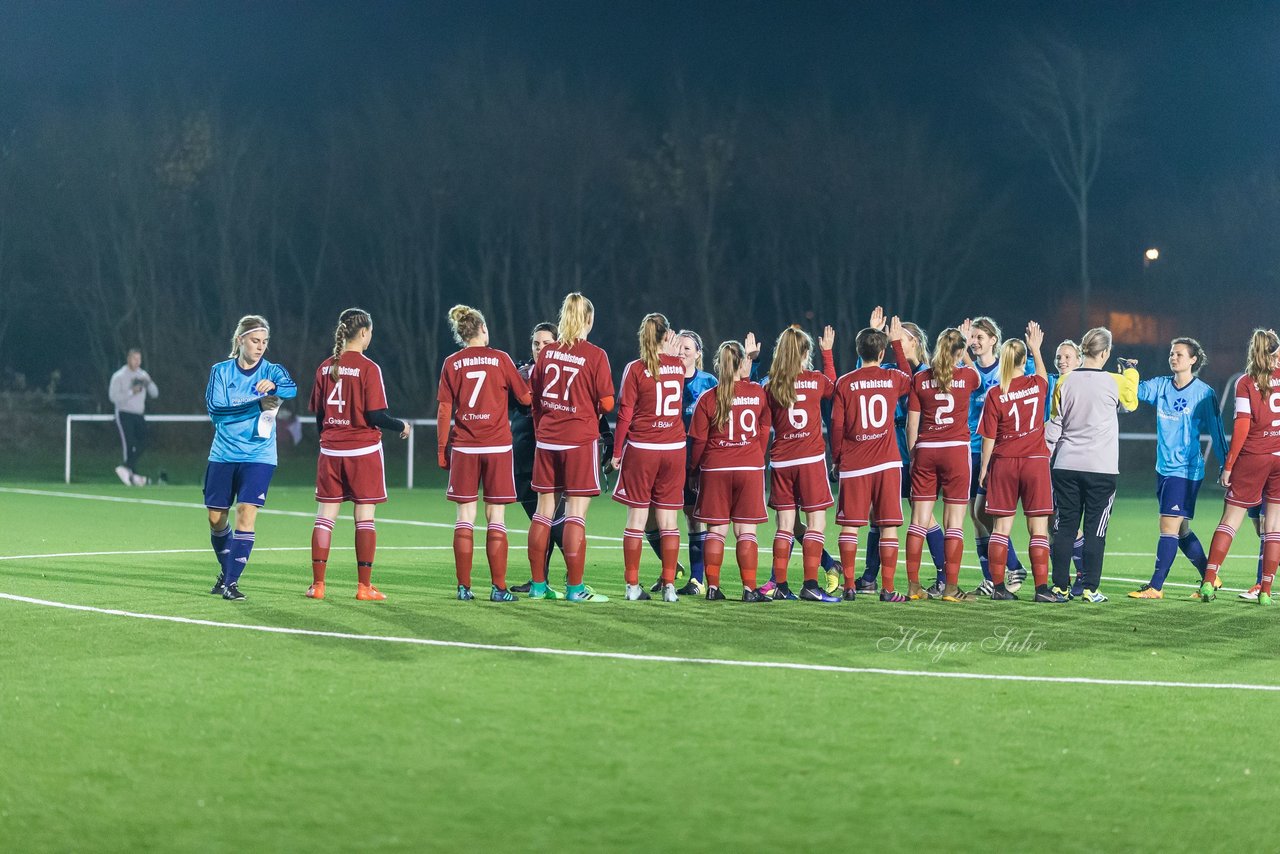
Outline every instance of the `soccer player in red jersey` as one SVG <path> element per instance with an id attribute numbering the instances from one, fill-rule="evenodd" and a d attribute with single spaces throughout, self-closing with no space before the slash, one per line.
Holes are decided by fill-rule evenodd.
<path id="1" fill-rule="evenodd" d="M 902 525 L 901 488 L 902 461 L 897 442 L 893 415 L 897 400 L 911 389 L 910 369 L 901 343 L 902 329 L 898 316 L 889 320 L 888 334 L 876 328 L 865 328 L 857 335 L 856 348 L 864 366 L 843 376 L 837 381 L 830 431 L 833 458 L 841 479 L 837 520 L 842 527 L 838 545 L 844 570 L 844 600 L 853 601 L 856 597 L 856 559 L 859 527 L 866 526 L 873 515 L 880 527 L 879 553 L 882 577 L 881 602 L 906 602 L 907 597 L 893 589 L 898 553 L 897 529 Z M 881 365 L 888 347 L 892 345 L 899 369 L 886 368 Z"/>
<path id="2" fill-rule="evenodd" d="M 483 314 L 467 305 L 454 305 L 448 316 L 453 336 L 464 348 L 446 359 L 442 368 L 438 394 L 438 463 L 450 471 L 447 498 L 458 505 L 453 540 L 458 600 L 472 601 L 471 577 L 474 548 L 474 527 L 482 485 L 486 510 L 486 551 L 491 577 L 490 601 L 507 602 L 518 598 L 506 588 L 508 544 L 505 522 L 505 505 L 516 502 L 511 428 L 507 417 L 509 396 L 526 406 L 532 401 L 529 390 L 509 354 L 489 347 L 489 335 Z"/>
<path id="3" fill-rule="evenodd" d="M 1200 587 L 1200 600 L 1205 603 L 1215 598 L 1215 581 L 1240 523 L 1250 508 L 1265 501 L 1262 529 L 1262 574 L 1257 602 L 1263 605 L 1272 604 L 1272 586 L 1280 558 L 1280 338 L 1274 330 L 1255 329 L 1251 336 L 1246 373 L 1236 382 L 1234 423 L 1228 458 L 1219 482 L 1227 489 L 1222 517 L 1212 540 L 1204 583 Z"/>
<path id="4" fill-rule="evenodd" d="M 987 390 L 979 430 L 982 440 L 979 481 L 986 489 L 986 511 L 994 518 L 988 553 L 993 585 L 992 601 L 1018 599 L 1005 585 L 1010 538 L 1017 506 L 1020 499 L 1030 536 L 1029 551 L 1037 602 L 1062 603 L 1068 599 L 1048 585 L 1048 519 L 1055 512 L 1048 449 L 1044 434 L 1044 408 L 1047 402 L 1048 380 L 1040 350 L 1044 335 L 1037 322 L 1028 323 L 1024 343 L 1013 338 L 1001 344 L 999 385 Z M 1035 375 L 1024 374 L 1029 355 L 1034 361 Z"/>
<path id="5" fill-rule="evenodd" d="M 354 503 L 355 543 L 358 575 L 357 600 L 376 601 L 387 598 L 370 583 L 376 547 L 375 506 L 387 500 L 381 439 L 382 429 L 397 431 L 402 439 L 408 438 L 412 425 L 390 416 L 380 367 L 364 355 L 372 339 L 373 325 L 369 313 L 356 307 L 341 312 L 336 329 L 333 355 L 318 366 L 310 402 L 320 436 L 320 454 L 317 467 L 316 498 L 319 504 L 311 541 L 313 581 L 306 594 L 311 599 L 325 598 L 325 576 L 333 529 L 342 501 Z"/>
<path id="6" fill-rule="evenodd" d="M 615 454 L 611 462 L 621 473 L 612 497 L 629 508 L 623 542 L 626 600 L 650 600 L 650 596 L 639 583 L 639 568 L 645 542 L 644 528 L 652 507 L 660 533 L 662 600 L 669 602 L 679 601 L 674 583 L 680 544 L 677 516 L 682 506 L 685 482 L 686 436 L 681 411 L 686 369 L 677 352 L 677 337 L 664 314 L 652 313 L 645 316 L 638 331 L 640 358 L 628 363 L 623 373 L 615 432 Z"/>
<path id="7" fill-rule="evenodd" d="M 906 565 L 910 599 L 923 599 L 928 595 L 919 582 L 919 569 L 926 536 L 933 521 L 933 509 L 940 493 L 944 504 L 945 582 L 940 598 L 948 602 L 967 601 L 970 597 L 958 588 L 958 576 L 963 548 L 963 524 L 969 497 L 971 478 L 970 434 L 967 417 L 970 398 L 980 387 L 980 378 L 974 369 L 962 363 L 968 339 L 958 328 L 947 328 L 938 335 L 934 354 L 928 368 L 914 374 L 908 403 L 907 442 L 911 460 L 911 481 L 912 519 L 907 534 Z"/>
<path id="8" fill-rule="evenodd" d="M 767 602 L 770 598 L 760 591 L 757 578 L 758 560 L 757 526 L 767 520 L 764 496 L 764 462 L 772 418 L 763 387 L 749 381 L 751 363 L 741 342 L 729 341 L 721 343 L 716 353 L 717 386 L 704 392 L 697 402 L 691 424 L 690 478 L 697 478 L 698 494 L 695 518 L 707 526 L 704 554 L 708 601 L 726 599 L 719 586 L 728 526 L 732 521 L 736 540 L 736 556 L 744 591 L 741 599 L 748 602 Z"/>
<path id="9" fill-rule="evenodd" d="M 827 594 L 817 581 L 825 537 L 826 509 L 834 504 L 827 475 L 825 445 L 822 429 L 821 402 L 833 398 L 836 378 L 832 353 L 835 332 L 828 326 L 822 339 L 823 372 L 812 370 L 813 339 L 799 326 L 790 326 L 778 336 L 765 388 L 775 437 L 770 454 L 770 506 L 776 510 L 776 532 L 772 547 L 774 587 L 773 599 L 796 599 L 788 586 L 787 569 L 794 542 L 797 508 L 806 514 L 806 525 L 802 540 L 803 588 L 798 598 L 818 602 L 838 602 L 838 598 Z"/>
<path id="10" fill-rule="evenodd" d="M 558 325 L 560 340 L 541 349 L 531 376 L 536 443 L 532 489 L 539 493 L 538 510 L 529 526 L 528 551 L 532 577 L 529 599 L 547 598 L 546 555 L 557 491 L 566 495 L 566 516 L 563 537 L 563 549 L 568 575 L 565 599 L 572 602 L 607 602 L 607 598 L 587 589 L 583 582 L 586 555 L 585 516 L 591 497 L 600 494 L 599 467 L 599 415 L 614 408 L 614 388 L 606 352 L 586 340 L 594 321 L 594 306 L 581 293 L 570 293 L 562 304 Z"/>

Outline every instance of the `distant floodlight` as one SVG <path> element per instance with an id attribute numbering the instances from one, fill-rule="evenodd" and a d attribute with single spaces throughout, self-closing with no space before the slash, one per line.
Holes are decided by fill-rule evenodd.
<path id="1" fill-rule="evenodd" d="M 1149 248 L 1144 252 L 1145 258 L 1148 262 L 1157 260 L 1160 254 L 1158 248 Z"/>

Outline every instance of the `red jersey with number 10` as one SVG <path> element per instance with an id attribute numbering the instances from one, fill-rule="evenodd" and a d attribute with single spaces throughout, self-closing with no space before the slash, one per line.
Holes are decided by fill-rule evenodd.
<path id="1" fill-rule="evenodd" d="M 971 439 L 968 423 L 968 415 L 971 396 L 981 388 L 981 380 L 977 371 L 970 367 L 958 365 L 953 370 L 952 380 L 945 392 L 941 390 L 931 368 L 915 373 L 912 379 L 912 387 L 908 403 L 909 411 L 920 413 L 917 447 L 942 447 L 961 444 L 969 446 Z"/>
<path id="2" fill-rule="evenodd" d="M 504 448 L 511 445 L 512 439 L 508 414 L 508 398 L 513 393 L 519 398 L 527 389 L 510 356 L 504 352 L 490 347 L 467 347 L 446 358 L 442 367 L 437 402 L 451 404 L 454 424 L 451 434 L 451 446 L 466 448 Z"/>
<path id="3" fill-rule="evenodd" d="M 615 432 L 615 453 L 620 455 L 628 440 L 634 445 L 666 445 L 684 447 L 686 434 L 681 413 L 685 380 L 683 362 L 678 356 L 660 354 L 659 359 L 659 378 L 656 383 L 644 361 L 638 360 L 631 361 L 624 370 L 619 399 L 617 425 Z"/>
<path id="4" fill-rule="evenodd" d="M 910 390 L 912 378 L 902 371 L 877 365 L 868 365 L 844 375 L 837 381 L 830 432 L 833 456 L 841 472 L 856 472 L 868 469 L 876 470 L 901 465 L 901 457 L 897 443 L 894 415 L 898 399 Z"/>
<path id="5" fill-rule="evenodd" d="M 577 447 L 591 443 L 599 437 L 598 409 L 602 398 L 615 396 L 608 358 L 603 350 L 583 339 L 569 346 L 559 342 L 547 345 L 539 354 L 530 378 L 533 396 L 532 407 L 537 442 L 542 446 Z"/>
<path id="6" fill-rule="evenodd" d="M 321 415 L 320 444 L 322 448 L 332 450 L 360 450 L 380 444 L 382 431 L 366 422 L 366 413 L 388 408 L 380 367 L 360 352 L 346 351 L 338 356 L 339 374 L 336 380 L 331 377 L 330 370 L 333 358 L 327 359 L 318 367 L 309 405 L 311 410 Z"/>
<path id="7" fill-rule="evenodd" d="M 981 436 L 995 440 L 991 458 L 1020 458 L 1049 457 L 1048 449 L 1044 434 L 1044 416 L 1048 382 L 1046 378 L 1033 375 L 1024 375 L 1013 378 L 1006 393 L 997 384 L 987 391 L 978 432 Z"/>
<path id="8" fill-rule="evenodd" d="M 692 441 L 690 463 L 692 467 L 708 470 L 763 469 L 765 461 L 765 452 L 771 425 L 770 409 L 765 400 L 766 394 L 760 386 L 747 380 L 737 380 L 734 385 L 734 395 L 728 419 L 723 426 L 717 427 L 714 423 L 717 406 L 717 387 L 705 390 L 696 403 L 689 430 Z"/>

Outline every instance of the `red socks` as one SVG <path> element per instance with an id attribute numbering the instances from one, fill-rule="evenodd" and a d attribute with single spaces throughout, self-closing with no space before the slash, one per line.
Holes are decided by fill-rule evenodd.
<path id="1" fill-rule="evenodd" d="M 638 585 L 640 564 L 645 541 L 643 530 L 625 528 L 623 534 L 623 554 L 625 582 L 629 585 Z"/>
<path id="2" fill-rule="evenodd" d="M 759 553 L 756 535 L 752 533 L 739 536 L 736 541 L 735 552 L 742 582 L 745 588 L 755 590 L 758 585 L 757 581 Z"/>
<path id="3" fill-rule="evenodd" d="M 825 543 L 824 533 L 810 530 L 805 533 L 802 541 L 804 581 L 816 581 L 821 563 L 821 556 Z"/>
<path id="4" fill-rule="evenodd" d="M 993 532 L 990 536 L 988 548 L 989 569 L 993 583 L 998 584 L 1003 584 L 1005 579 L 1008 556 L 1011 541 L 1009 536 Z"/>
<path id="5" fill-rule="evenodd" d="M 489 564 L 492 584 L 499 589 L 505 589 L 508 555 L 508 546 L 507 531 L 504 525 L 499 523 L 490 523 L 487 528 L 486 541 L 486 556 Z"/>
<path id="6" fill-rule="evenodd" d="M 456 576 L 458 584 L 470 588 L 473 562 L 474 540 L 474 526 L 472 522 L 455 521 L 452 546 L 454 555 Z"/>
<path id="7" fill-rule="evenodd" d="M 928 530 L 921 526 L 911 525 L 908 528 L 906 551 L 906 570 L 909 583 L 913 585 L 919 585 L 919 570 L 923 548 Z"/>
<path id="8" fill-rule="evenodd" d="M 661 577 L 664 584 L 674 583 L 680 547 L 680 535 L 678 530 L 662 530 L 660 534 L 660 543 L 662 568 Z"/>
<path id="9" fill-rule="evenodd" d="M 953 586 L 958 586 L 958 577 L 964 546 L 963 528 L 951 528 L 944 531 L 944 556 L 945 584 Z"/>
<path id="10" fill-rule="evenodd" d="M 585 520 L 581 517 L 569 516 L 565 518 L 563 538 L 563 549 L 567 570 L 567 585 L 575 587 L 582 585 L 584 576 L 586 553 L 585 530 Z"/>
<path id="11" fill-rule="evenodd" d="M 1217 578 L 1219 568 L 1224 561 L 1230 549 L 1236 530 L 1225 524 L 1219 524 L 1212 538 L 1205 577 L 1205 581 L 1212 584 Z"/>
<path id="12" fill-rule="evenodd" d="M 721 571 L 724 557 L 725 541 L 724 535 L 716 533 L 707 532 L 704 539 L 703 552 L 705 575 L 708 586 L 719 587 Z"/>
<path id="13" fill-rule="evenodd" d="M 884 537 L 883 528 L 879 545 L 879 554 L 881 562 L 881 582 L 883 590 L 892 592 L 894 588 L 894 580 L 899 551 L 899 542 L 895 535 L 892 539 Z"/>
<path id="14" fill-rule="evenodd" d="M 1049 568 L 1049 556 L 1050 544 L 1047 536 L 1031 536 L 1029 543 L 1029 555 L 1032 566 L 1033 580 L 1034 584 L 1037 588 L 1048 584 Z"/>
<path id="15" fill-rule="evenodd" d="M 313 583 L 323 583 L 325 579 L 326 568 L 331 546 L 331 540 L 335 522 L 322 516 L 317 516 L 313 528 L 311 546 L 311 558 L 313 566 Z"/>
<path id="16" fill-rule="evenodd" d="M 355 522 L 355 546 L 358 569 L 358 583 L 364 585 L 371 585 L 371 576 L 376 548 L 376 533 L 375 524 L 373 520 Z"/>
<path id="17" fill-rule="evenodd" d="M 1262 534 L 1263 544 L 1263 568 L 1261 582 L 1261 589 L 1263 593 L 1271 594 L 1274 577 L 1280 564 L 1280 531 Z"/>
<path id="18" fill-rule="evenodd" d="M 851 532 L 842 532 L 838 538 L 840 558 L 843 566 L 844 584 L 844 589 L 853 589 L 856 585 L 856 558 L 858 547 L 858 535 L 856 529 Z"/>
<path id="19" fill-rule="evenodd" d="M 779 584 L 787 583 L 787 574 L 788 566 L 794 541 L 794 534 L 790 531 L 777 531 L 773 540 L 772 551 L 772 570 L 775 582 Z"/>
<path id="20" fill-rule="evenodd" d="M 527 552 L 530 565 L 532 582 L 537 583 L 546 583 L 547 579 L 546 569 L 551 530 L 551 520 L 540 514 L 535 514 L 531 520 L 527 543 Z"/>

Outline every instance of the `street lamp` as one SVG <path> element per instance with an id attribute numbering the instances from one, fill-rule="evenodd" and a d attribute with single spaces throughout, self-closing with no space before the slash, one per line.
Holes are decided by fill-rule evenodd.
<path id="1" fill-rule="evenodd" d="M 1148 266 L 1160 257 L 1160 251 L 1156 248 L 1152 247 L 1147 249 L 1144 254 L 1144 268 Z"/>

